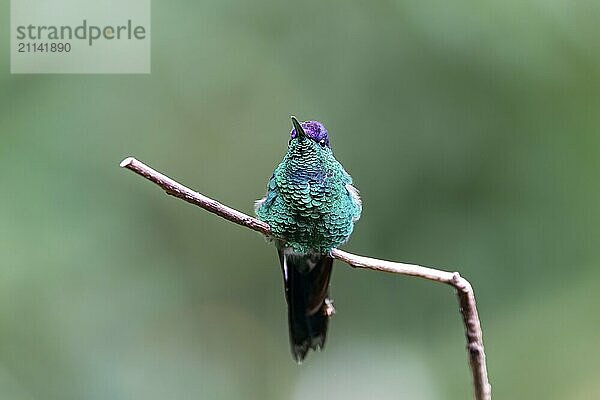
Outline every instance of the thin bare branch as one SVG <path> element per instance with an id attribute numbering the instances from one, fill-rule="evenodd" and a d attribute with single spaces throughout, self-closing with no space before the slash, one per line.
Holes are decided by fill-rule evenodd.
<path id="1" fill-rule="evenodd" d="M 417 277 L 450 285 L 456 289 L 459 304 L 465 330 L 469 363 L 472 374 L 474 389 L 474 399 L 479 400 L 491 400 L 491 386 L 488 379 L 481 327 L 475 300 L 474 292 L 470 283 L 456 272 L 445 271 L 411 264 L 399 263 L 355 255 L 335 248 L 331 253 L 332 257 L 343 261 L 353 267 Z M 163 189 L 168 194 L 191 203 L 230 221 L 271 237 L 271 231 L 269 225 L 241 212 L 226 206 L 216 201 L 190 189 L 133 158 L 129 157 L 122 161 L 120 165 L 151 181 Z"/>

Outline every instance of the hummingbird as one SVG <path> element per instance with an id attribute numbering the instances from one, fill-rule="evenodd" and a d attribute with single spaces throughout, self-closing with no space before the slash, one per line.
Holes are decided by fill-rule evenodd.
<path id="1" fill-rule="evenodd" d="M 296 362 L 301 363 L 310 349 L 319 350 L 324 347 L 329 319 L 334 313 L 333 303 L 329 296 L 329 287 L 333 261 L 330 251 L 348 240 L 363 209 L 358 190 L 353 186 L 352 178 L 334 156 L 330 144 L 328 132 L 319 121 L 306 121 L 301 123 L 292 115 L 292 128 L 286 154 L 268 182 L 266 196 L 255 203 L 255 211 L 258 218 L 270 225 L 283 275 L 285 294 L 288 307 L 288 319 L 291 353 Z"/>

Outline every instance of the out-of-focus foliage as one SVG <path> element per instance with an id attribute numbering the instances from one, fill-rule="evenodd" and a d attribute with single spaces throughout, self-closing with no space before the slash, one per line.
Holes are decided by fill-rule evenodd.
<path id="1" fill-rule="evenodd" d="M 251 213 L 253 200 L 263 195 L 267 180 L 286 148 L 290 114 L 323 121 L 331 133 L 335 154 L 352 175 L 364 198 L 364 213 L 346 249 L 363 254 L 460 270 L 476 286 L 492 382 L 497 399 L 581 400 L 600 397 L 599 301 L 600 223 L 600 79 L 599 2 L 566 0 L 483 2 L 458 1 L 304 2 L 187 1 L 153 2 L 152 75 L 9 75 L 7 29 L 0 43 L 0 255 L 0 398 L 17 400 L 194 399 L 304 399 L 308 395 L 345 399 L 467 399 L 471 391 L 461 326 L 453 293 L 446 287 L 417 280 L 354 270 L 337 263 L 332 289 L 338 310 L 324 353 L 310 354 L 303 366 L 294 365 L 288 351 L 285 301 L 275 251 L 258 235 L 163 194 L 152 185 L 117 167 L 121 158 L 132 154 L 195 188 L 241 210 Z M 0 11 L 8 25 L 9 6 Z"/>

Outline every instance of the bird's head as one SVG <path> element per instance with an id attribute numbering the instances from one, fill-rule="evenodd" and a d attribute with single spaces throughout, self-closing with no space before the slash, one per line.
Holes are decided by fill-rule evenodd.
<path id="1" fill-rule="evenodd" d="M 310 153 L 314 154 L 331 153 L 331 151 L 328 133 L 324 126 L 319 121 L 306 121 L 301 123 L 293 116 L 291 116 L 293 127 L 290 135 L 289 148 L 292 152 L 304 154 Z"/>

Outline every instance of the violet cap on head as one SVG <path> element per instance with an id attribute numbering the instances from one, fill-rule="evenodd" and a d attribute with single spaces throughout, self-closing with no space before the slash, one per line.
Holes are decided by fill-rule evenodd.
<path id="1" fill-rule="evenodd" d="M 327 131 L 321 123 L 317 121 L 307 121 L 300 123 L 298 121 L 294 116 L 291 117 L 294 127 L 291 132 L 291 139 L 298 137 L 298 132 L 300 132 L 300 135 L 304 135 L 315 141 L 319 143 L 323 140 L 323 144 L 329 148 L 330 144 Z"/>

